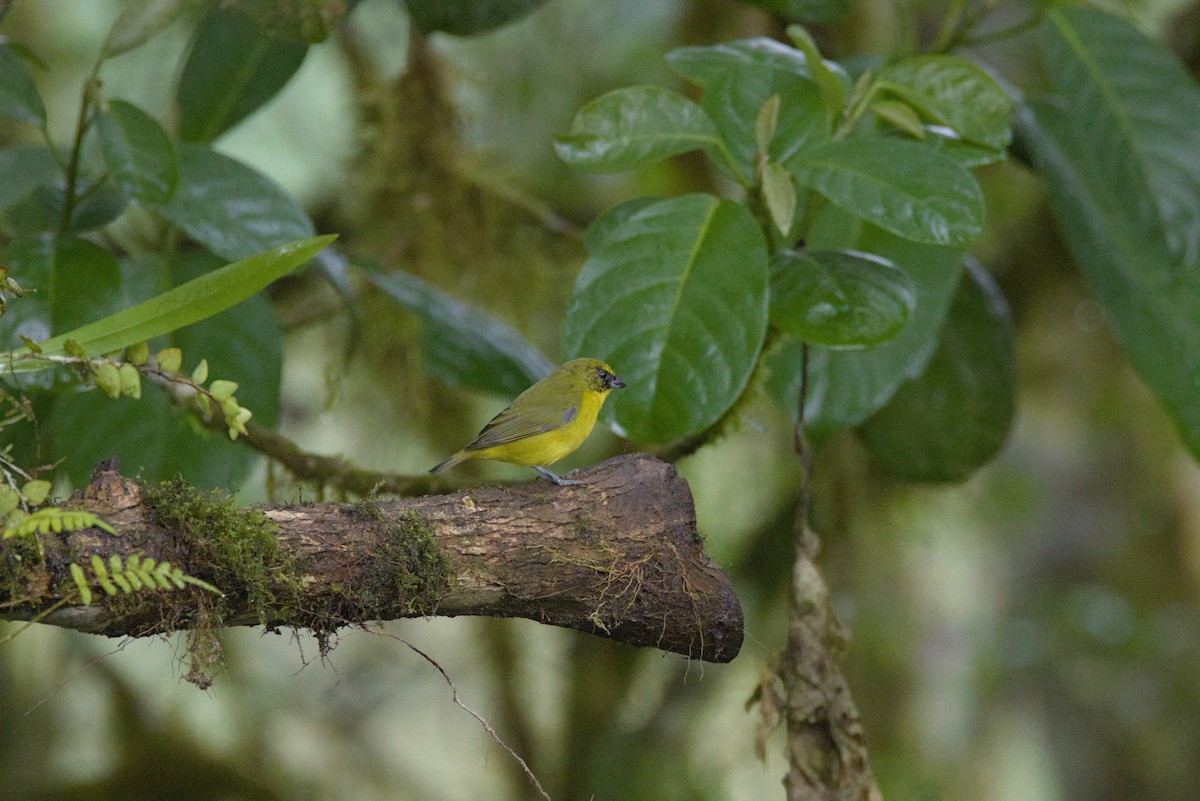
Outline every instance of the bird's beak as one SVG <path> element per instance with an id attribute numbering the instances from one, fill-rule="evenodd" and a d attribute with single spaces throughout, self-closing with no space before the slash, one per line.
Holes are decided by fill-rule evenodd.
<path id="1" fill-rule="evenodd" d="M 618 378 L 613 375 L 606 383 L 609 389 L 624 388 L 626 387 L 626 384 Z"/>

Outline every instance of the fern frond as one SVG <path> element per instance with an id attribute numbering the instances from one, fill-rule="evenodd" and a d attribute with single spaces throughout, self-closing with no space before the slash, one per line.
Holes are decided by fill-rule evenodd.
<path id="1" fill-rule="evenodd" d="M 11 526 L 5 529 L 0 539 L 6 539 L 40 534 L 45 535 L 67 531 L 75 531 L 93 527 L 99 528 L 113 535 L 117 535 L 117 531 L 100 517 L 90 512 L 79 510 L 66 510 L 56 507 L 46 507 L 30 514 Z"/>
<path id="2" fill-rule="evenodd" d="M 158 562 L 152 558 L 133 553 L 124 559 L 119 555 L 110 555 L 107 564 L 99 555 L 92 555 L 90 562 L 95 581 L 108 596 L 115 596 L 120 592 L 126 594 L 149 591 L 169 591 L 191 585 L 219 595 L 224 595 L 219 589 L 200 579 L 186 574 L 166 561 Z M 80 599 L 83 605 L 89 605 L 93 596 L 85 569 L 78 564 L 70 563 L 71 576 L 80 591 Z"/>

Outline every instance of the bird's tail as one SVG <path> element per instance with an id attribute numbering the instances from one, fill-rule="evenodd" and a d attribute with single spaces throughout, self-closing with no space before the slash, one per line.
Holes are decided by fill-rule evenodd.
<path id="1" fill-rule="evenodd" d="M 459 464 L 467 459 L 471 458 L 472 454 L 465 450 L 460 450 L 440 462 L 429 470 L 429 473 L 434 474 Z"/>

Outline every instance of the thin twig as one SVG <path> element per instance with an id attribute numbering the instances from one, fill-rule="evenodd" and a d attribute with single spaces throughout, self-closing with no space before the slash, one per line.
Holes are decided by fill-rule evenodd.
<path id="1" fill-rule="evenodd" d="M 552 801 L 524 759 L 519 755 L 499 736 L 486 719 L 462 702 L 455 685 L 440 664 L 426 653 L 407 640 L 389 632 L 378 632 L 379 635 L 391 638 L 400 642 L 416 653 L 436 669 L 442 676 L 452 691 L 453 702 L 473 717 L 491 737 L 495 742 L 508 752 L 519 765 L 535 787 L 538 793 L 544 801 Z"/>

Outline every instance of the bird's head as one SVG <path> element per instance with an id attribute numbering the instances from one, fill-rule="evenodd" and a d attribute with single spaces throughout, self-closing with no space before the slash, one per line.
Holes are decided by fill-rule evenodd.
<path id="1" fill-rule="evenodd" d="M 583 382 L 589 390 L 601 393 L 606 393 L 613 389 L 626 387 L 625 383 L 616 377 L 611 367 L 599 360 L 590 358 L 581 358 L 570 361 L 558 368 L 568 374 L 575 380 Z"/>

